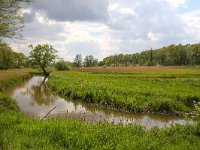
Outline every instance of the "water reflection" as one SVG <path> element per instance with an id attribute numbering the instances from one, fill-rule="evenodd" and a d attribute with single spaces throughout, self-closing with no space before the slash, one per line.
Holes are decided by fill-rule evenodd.
<path id="1" fill-rule="evenodd" d="M 61 97 L 53 93 L 46 87 L 46 83 L 47 79 L 41 76 L 35 76 L 30 79 L 22 84 L 12 88 L 6 90 L 7 93 L 16 100 L 19 107 L 22 112 L 29 116 L 33 116 L 41 119 L 51 110 L 56 107 L 48 116 L 47 118 L 51 118 L 55 116 L 59 116 L 62 118 L 71 118 L 87 122 L 88 123 L 97 123 L 105 121 L 116 124 L 118 123 L 131 124 L 133 123 L 142 125 L 148 129 L 157 126 L 161 128 L 177 124 L 183 124 L 192 123 L 182 118 L 175 117 L 169 116 L 161 116 L 153 114 L 138 114 L 138 115 L 107 110 L 83 102 L 71 101 L 67 101 Z"/>

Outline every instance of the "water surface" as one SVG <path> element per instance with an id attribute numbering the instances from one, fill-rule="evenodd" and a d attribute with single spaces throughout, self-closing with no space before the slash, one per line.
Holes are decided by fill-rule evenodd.
<path id="1" fill-rule="evenodd" d="M 6 90 L 7 94 L 11 96 L 11 97 L 15 99 L 20 109 L 20 111 L 29 116 L 32 116 L 41 119 L 48 114 L 49 111 L 56 107 L 45 119 L 49 119 L 53 117 L 58 116 L 62 118 L 71 118 L 83 121 L 89 123 L 93 123 L 93 124 L 105 121 L 116 124 L 120 123 L 129 124 L 138 124 L 147 128 L 147 129 L 151 129 L 153 127 L 157 127 L 161 128 L 166 127 L 177 124 L 183 124 L 181 125 L 192 123 L 184 118 L 172 116 L 165 116 L 153 114 L 134 114 L 122 112 L 118 112 L 113 110 L 108 110 L 80 101 L 71 101 L 63 98 L 56 94 L 55 94 L 48 89 L 46 83 L 47 79 L 41 76 L 33 76 L 32 78 L 19 85 L 10 88 Z"/>

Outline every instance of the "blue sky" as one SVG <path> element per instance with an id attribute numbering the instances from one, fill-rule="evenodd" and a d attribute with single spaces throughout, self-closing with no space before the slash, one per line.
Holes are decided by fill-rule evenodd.
<path id="1" fill-rule="evenodd" d="M 115 0 L 42 0 L 37 0 L 34 4 L 27 6 L 23 9 L 23 15 L 25 19 L 24 40 L 15 43 L 11 42 L 13 48 L 28 55 L 29 51 L 28 46 L 30 44 L 36 45 L 42 43 L 48 43 L 54 46 L 58 51 L 59 56 L 65 58 L 63 59 L 72 61 L 76 54 L 82 54 L 84 56 L 92 54 L 93 55 L 100 60 L 105 57 L 117 53 L 133 53 L 142 51 L 147 49 L 163 47 L 172 44 L 176 44 L 199 43 L 200 35 L 200 0 Z"/>
<path id="2" fill-rule="evenodd" d="M 185 9 L 184 7 L 180 7 L 178 11 L 180 12 L 178 13 L 183 13 L 195 10 L 195 9 L 199 9 L 200 7 L 200 1 L 198 0 L 187 0 Z"/>

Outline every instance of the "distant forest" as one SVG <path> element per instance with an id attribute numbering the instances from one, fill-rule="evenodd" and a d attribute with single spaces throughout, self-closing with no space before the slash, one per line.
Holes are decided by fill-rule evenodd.
<path id="1" fill-rule="evenodd" d="M 154 49 L 144 51 L 140 53 L 128 54 L 123 54 L 113 55 L 105 58 L 101 61 L 99 61 L 91 55 L 86 56 L 83 60 L 82 56 L 78 53 L 74 59 L 74 62 L 66 62 L 69 66 L 74 67 L 80 67 L 85 66 L 83 67 L 105 66 L 111 66 L 115 67 L 120 66 L 158 66 L 156 65 L 165 66 L 190 66 L 200 65 L 200 42 L 199 44 L 195 44 L 189 45 L 191 44 L 184 45 L 178 44 L 180 45 L 172 45 L 158 49 L 152 50 Z M 0 42 L 0 70 L 5 69 L 15 68 L 28 67 L 37 67 L 29 61 L 29 57 L 27 57 L 22 53 L 18 53 L 13 51 L 9 45 L 1 41 Z M 52 66 L 55 64 L 49 64 Z"/>
<path id="2" fill-rule="evenodd" d="M 194 65 L 200 65 L 200 44 L 195 44 L 189 45 L 191 44 L 184 45 L 178 44 L 180 45 L 172 45 L 158 49 L 152 50 L 147 50 L 140 53 L 130 54 L 122 54 L 114 55 L 104 58 L 102 62 L 100 62 L 101 65 L 110 66 L 134 66 L 138 65 L 143 66 L 154 66 L 158 65 L 167 66 L 175 66 Z"/>

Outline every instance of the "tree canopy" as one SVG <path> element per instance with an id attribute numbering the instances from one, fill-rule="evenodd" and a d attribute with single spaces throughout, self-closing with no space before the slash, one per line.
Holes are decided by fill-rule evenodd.
<path id="1" fill-rule="evenodd" d="M 70 62 L 69 62 L 62 60 L 55 63 L 55 68 L 60 71 L 66 70 L 70 70 L 71 68 Z"/>
<path id="2" fill-rule="evenodd" d="M 47 65 L 53 62 L 57 57 L 56 52 L 58 51 L 54 49 L 53 46 L 52 46 L 48 44 L 40 44 L 34 47 L 31 44 L 30 46 L 32 49 L 30 53 L 30 60 L 34 63 L 39 66 L 45 75 L 49 75 L 49 74 L 46 69 Z"/>
<path id="3" fill-rule="evenodd" d="M 4 39 L 2 38 L 20 39 L 22 36 L 21 32 L 23 28 L 23 21 L 22 8 L 21 10 L 22 3 L 28 3 L 32 1 L 33 0 L 0 0 L 0 41 Z"/>
<path id="4" fill-rule="evenodd" d="M 84 66 L 87 67 L 93 67 L 98 65 L 98 60 L 93 57 L 92 55 L 89 55 L 85 57 L 84 62 Z"/>
<path id="5" fill-rule="evenodd" d="M 74 59 L 74 67 L 81 67 L 83 62 L 82 61 L 82 55 L 78 54 L 77 54 Z"/>
<path id="6" fill-rule="evenodd" d="M 101 65 L 112 66 L 136 66 L 134 65 L 147 66 L 157 65 L 168 66 L 175 66 L 194 65 L 200 65 L 200 44 L 195 44 L 189 45 L 191 44 L 184 45 L 178 44 L 180 45 L 171 45 L 167 47 L 163 47 L 159 49 L 152 50 L 147 50 L 140 53 L 128 54 L 122 54 L 114 55 L 107 57 L 103 59 L 103 62 L 101 62 Z"/>
<path id="7" fill-rule="evenodd" d="M 17 68 L 24 67 L 26 62 L 26 58 L 24 54 L 22 53 L 14 52 L 6 43 L 2 42 L 0 42 L 0 70 L 5 69 Z"/>

